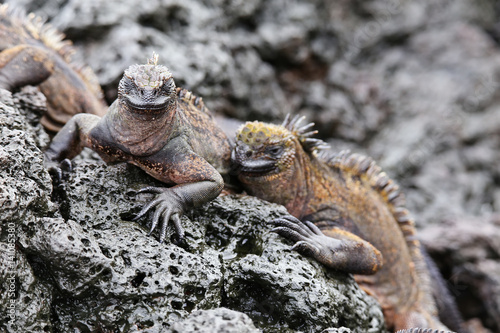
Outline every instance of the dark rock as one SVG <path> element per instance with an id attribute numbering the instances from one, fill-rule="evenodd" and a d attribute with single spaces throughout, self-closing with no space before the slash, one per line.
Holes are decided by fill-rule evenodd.
<path id="1" fill-rule="evenodd" d="M 499 160 L 498 79 L 500 75 L 500 51 L 493 37 L 498 28 L 495 14 L 497 10 L 495 1 L 385 1 L 381 0 L 332 3 L 325 1 L 286 0 L 272 1 L 219 1 L 208 3 L 204 1 L 128 1 L 119 5 L 108 1 L 76 2 L 22 0 L 17 2 L 47 18 L 83 49 L 76 57 L 88 63 L 96 71 L 110 103 L 115 98 L 118 79 L 129 65 L 145 61 L 154 50 L 160 54 L 160 61 L 170 67 L 178 83 L 203 97 L 209 108 L 219 113 L 245 120 L 263 120 L 281 122 L 285 113 L 302 113 L 317 124 L 321 138 L 341 140 L 354 150 L 368 153 L 403 185 L 408 195 L 408 204 L 421 225 L 440 222 L 444 217 L 467 214 L 486 214 L 500 208 L 499 171 L 495 161 Z M 472 156 L 475 164 L 470 166 Z"/>
<path id="2" fill-rule="evenodd" d="M 36 137 L 36 133 L 40 131 L 40 126 L 32 127 L 24 115 L 29 114 L 28 110 L 20 111 L 13 101 L 19 98 L 13 97 L 11 93 L 0 89 L 0 247 L 1 262 L 0 271 L 0 289 L 3 295 L 0 305 L 1 310 L 0 323 L 1 331 L 6 330 L 12 332 L 27 331 L 34 332 L 45 332 L 53 327 L 50 317 L 51 313 L 52 286 L 41 281 L 37 277 L 32 266 L 28 261 L 26 253 L 19 251 L 19 242 L 26 230 L 41 222 L 43 216 L 50 216 L 56 213 L 56 207 L 50 200 L 50 192 L 51 188 L 50 177 L 43 167 L 43 155 L 37 143 L 46 142 L 47 135 L 40 137 Z M 30 94 L 32 104 L 36 104 L 44 96 Z"/>
<path id="3" fill-rule="evenodd" d="M 430 226 L 424 229 L 420 234 L 424 244 L 444 274 L 452 294 L 456 297 L 461 310 L 468 318 L 479 317 L 484 324 L 495 332 L 500 331 L 500 216 L 494 215 L 489 218 L 465 217 L 453 220 L 438 226 Z M 471 332 L 481 332 L 476 329 Z"/>
<path id="4" fill-rule="evenodd" d="M 12 1 L 49 19 L 69 36 L 82 51 L 75 56 L 95 68 L 110 103 L 116 96 L 117 82 L 124 69 L 134 63 L 144 62 L 154 50 L 160 54 L 160 60 L 171 68 L 177 83 L 203 97 L 208 107 L 214 111 L 244 120 L 270 120 L 280 123 L 285 113 L 301 113 L 316 123 L 322 137 L 336 150 L 347 148 L 370 155 L 402 186 L 419 228 L 464 216 L 474 215 L 481 219 L 500 210 L 500 126 L 498 114 L 500 66 L 498 7 L 497 1 L 388 1 L 382 0 L 337 2 L 297 0 L 264 1 L 260 0 L 202 1 L 129 1 L 119 4 L 103 0 L 93 1 L 18 0 Z M 48 140 L 39 126 L 34 128 L 30 141 L 42 148 Z M 21 199 L 46 202 L 32 193 Z M 19 215 L 16 205 L 1 213 Z M 0 189 L 10 196 L 13 190 L 1 183 Z M 120 203 L 120 211 L 126 211 L 127 199 Z M 63 199 L 61 207 L 65 219 L 68 215 Z M 24 129 L 26 125 L 20 124 L 14 129 Z M 99 213 L 100 221 L 107 215 Z"/>
<path id="5" fill-rule="evenodd" d="M 193 332 L 208 333 L 231 333 L 235 332 L 242 333 L 257 333 L 262 331 L 256 328 L 250 318 L 246 315 L 242 313 L 225 308 L 216 308 L 218 309 L 206 310 L 200 310 L 194 311 L 184 320 L 173 324 L 168 332 L 175 333 Z"/>
<path id="6" fill-rule="evenodd" d="M 148 194 L 133 195 L 134 191 L 157 182 L 137 168 L 123 164 L 108 166 L 87 151 L 74 161 L 72 171 L 63 173 L 63 181 L 52 190 L 48 173 L 43 166 L 43 154 L 33 138 L 36 132 L 23 116 L 9 93 L 0 90 L 1 151 L 2 155 L 1 173 L 2 185 L 1 208 L 2 226 L 0 243 L 3 247 L 0 286 L 7 292 L 13 280 L 15 293 L 0 302 L 2 317 L 1 329 L 10 332 L 28 330 L 33 332 L 78 330 L 83 331 L 107 330 L 156 332 L 167 329 L 186 329 L 204 322 L 225 326 L 227 331 L 240 332 L 240 328 L 255 331 L 252 320 L 257 327 L 267 332 L 319 331 L 331 327 L 347 326 L 354 332 L 385 332 L 380 305 L 360 290 L 351 276 L 333 272 L 289 249 L 290 245 L 271 231 L 270 220 L 285 213 L 285 209 L 247 196 L 224 196 L 189 213 L 181 219 L 186 232 L 185 242 L 181 247 L 171 242 L 160 244 L 154 235 L 148 237 L 149 220 L 145 218 L 138 222 L 131 221 L 140 208 L 153 197 Z M 8 309 L 11 300 L 15 300 L 17 322 L 9 324 Z M 20 96 L 16 100 L 29 100 L 29 96 Z M 199 313 L 192 311 L 218 309 Z M 222 306 L 231 310 L 219 310 Z"/>

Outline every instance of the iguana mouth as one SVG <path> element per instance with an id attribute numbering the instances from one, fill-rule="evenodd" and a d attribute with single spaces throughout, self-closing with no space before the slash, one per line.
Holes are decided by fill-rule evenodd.
<path id="1" fill-rule="evenodd" d="M 155 112 L 162 111 L 167 109 L 172 99 L 168 96 L 155 96 L 155 93 L 151 92 L 144 92 L 139 96 L 135 94 L 125 95 L 125 101 L 128 106 L 134 110 L 144 112 L 150 111 Z"/>
<path id="2" fill-rule="evenodd" d="M 135 103 L 129 99 L 127 99 L 127 103 L 132 109 L 140 111 L 159 111 L 166 110 L 168 106 L 169 102 L 168 100 L 163 103 Z"/>
<path id="3" fill-rule="evenodd" d="M 239 166 L 239 170 L 242 175 L 250 177 L 255 177 L 262 176 L 271 172 L 272 171 L 276 170 L 276 165 L 275 161 L 251 160 L 253 161 L 240 161 Z"/>

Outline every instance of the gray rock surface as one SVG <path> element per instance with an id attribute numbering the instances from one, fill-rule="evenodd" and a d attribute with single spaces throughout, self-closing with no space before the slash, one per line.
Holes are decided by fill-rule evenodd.
<path id="1" fill-rule="evenodd" d="M 467 305 L 462 307 L 467 310 L 466 317 L 480 317 L 488 327 L 494 328 L 493 332 L 497 332 L 500 327 L 500 216 L 496 215 L 489 218 L 463 218 L 426 228 L 420 235 L 429 252 L 445 275 L 449 287 L 458 302 Z M 470 332 L 483 332 L 478 329 Z"/>
<path id="2" fill-rule="evenodd" d="M 210 310 L 200 310 L 194 311 L 183 321 L 174 323 L 168 332 L 175 333 L 195 332 L 206 333 L 218 332 L 221 333 L 231 333 L 235 332 L 244 333 L 257 333 L 262 331 L 256 328 L 250 318 L 245 314 L 225 308 L 218 308 Z"/>
<path id="3" fill-rule="evenodd" d="M 169 242 L 160 245 L 155 235 L 148 236 L 149 219 L 133 222 L 132 217 L 153 197 L 149 194 L 133 195 L 134 191 L 157 182 L 137 168 L 122 164 L 107 166 L 88 150 L 75 160 L 71 172 L 65 171 L 63 181 L 55 184 L 52 192 L 50 176 L 43 166 L 43 154 L 35 139 L 37 131 L 25 116 L 30 110 L 20 111 L 18 101 L 31 99 L 24 93 L 17 93 L 14 99 L 7 91 L 0 91 L 0 178 L 2 182 L 0 201 L 2 263 L 0 267 L 0 287 L 7 292 L 13 280 L 15 293 L 0 302 L 0 330 L 10 332 L 79 331 L 86 332 L 103 330 L 152 332 L 188 330 L 207 325 L 214 328 L 203 332 L 254 332 L 260 330 L 267 332 L 316 332 L 324 329 L 345 326 L 355 332 L 384 332 L 383 316 L 379 304 L 359 289 L 351 276 L 333 272 L 289 249 L 291 245 L 272 232 L 270 220 L 285 213 L 285 209 L 247 196 L 223 196 L 181 218 L 186 231 L 186 243 L 182 247 Z M 15 300 L 15 323 L 9 322 L 9 305 Z"/>
<path id="4" fill-rule="evenodd" d="M 110 102 L 115 98 L 117 83 L 124 69 L 134 63 L 144 62 L 153 50 L 159 53 L 161 62 L 170 67 L 178 83 L 203 97 L 208 107 L 217 113 L 245 120 L 268 120 L 280 122 L 285 113 L 301 113 L 317 123 L 321 137 L 329 142 L 335 151 L 347 148 L 370 155 L 402 186 L 419 228 L 430 227 L 436 239 L 447 233 L 446 229 L 433 227 L 447 221 L 472 220 L 475 228 L 488 230 L 489 215 L 500 210 L 500 124 L 499 108 L 500 48 L 499 9 L 496 1 L 437 1 L 381 0 L 359 1 L 257 0 L 203 1 L 199 0 L 105 1 L 11 0 L 47 18 L 70 37 L 81 50 L 76 57 L 89 63 L 96 72 Z M 472 297 L 460 304 L 463 311 L 473 317 L 479 315 L 472 309 L 490 306 L 486 299 Z M 47 139 L 40 127 L 33 129 L 37 134 L 29 140 L 40 148 Z M 500 329 L 486 313 L 496 313 L 489 310 L 481 313 L 482 322 L 499 333 Z M 25 200 L 28 205 L 38 198 L 31 193 Z M 15 205 L 4 214 L 18 214 Z M 471 299 L 480 304 L 471 306 Z M 450 247 L 448 251 L 461 251 Z"/>
<path id="5" fill-rule="evenodd" d="M 178 84 L 194 91 L 216 112 L 245 120 L 268 120 L 280 122 L 287 112 L 304 114 L 317 123 L 321 136 L 330 141 L 334 150 L 348 148 L 370 154 L 403 185 L 408 195 L 408 205 L 414 213 L 420 225 L 439 222 L 447 218 L 466 215 L 486 215 L 500 209 L 500 185 L 498 181 L 500 152 L 498 94 L 500 67 L 498 9 L 495 1 L 431 1 L 382 0 L 343 2 L 292 0 L 262 1 L 195 1 L 163 0 L 143 2 L 139 0 L 117 1 L 58 1 L 16 0 L 15 2 L 47 18 L 70 37 L 83 51 L 77 55 L 95 70 L 110 102 L 115 98 L 117 83 L 124 69 L 131 64 L 145 61 L 153 50 L 159 53 L 161 62 L 170 67 Z"/>
<path id="6" fill-rule="evenodd" d="M 36 133 L 42 130 L 40 126 L 32 127 L 28 121 L 29 110 L 19 110 L 15 105 L 10 93 L 0 89 L 0 223 L 1 232 L 0 245 L 1 266 L 0 271 L 0 286 L 3 296 L 0 302 L 0 321 L 3 325 L 2 330 L 14 332 L 20 327 L 27 331 L 40 332 L 51 329 L 52 325 L 50 320 L 52 292 L 53 287 L 40 281 L 28 260 L 26 253 L 18 251 L 20 236 L 29 228 L 41 222 L 44 216 L 53 216 L 58 208 L 50 201 L 51 181 L 49 176 L 43 167 L 43 155 L 37 143 Z M 12 310 L 15 316 L 10 316 Z M 19 312 L 24 315 L 18 317 Z M 42 99 L 41 95 L 35 95 Z"/>

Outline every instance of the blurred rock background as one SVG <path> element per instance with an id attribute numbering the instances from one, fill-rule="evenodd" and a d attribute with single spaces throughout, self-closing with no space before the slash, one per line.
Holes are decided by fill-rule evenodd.
<path id="1" fill-rule="evenodd" d="M 69 37 L 81 51 L 75 56 L 95 69 L 110 103 L 116 96 L 116 87 L 124 69 L 134 63 L 143 63 L 155 50 L 160 56 L 160 61 L 171 69 L 178 84 L 203 97 L 209 109 L 219 114 L 243 120 L 281 121 L 286 113 L 303 114 L 316 123 L 322 137 L 337 151 L 346 148 L 371 155 L 402 187 L 407 196 L 408 206 L 416 218 L 422 237 L 453 287 L 466 317 L 477 317 L 494 332 L 500 332 L 500 250 L 498 239 L 500 220 L 496 214 L 500 209 L 500 47 L 500 7 L 496 0 L 467 1 L 463 0 L 424 1 L 384 0 L 363 1 L 249 0 L 128 0 L 67 0 L 15 0 L 15 4 L 44 17 Z M 469 247 L 468 256 L 459 251 Z M 448 238 L 452 229 L 457 237 Z M 474 238 L 472 232 L 483 234 Z"/>

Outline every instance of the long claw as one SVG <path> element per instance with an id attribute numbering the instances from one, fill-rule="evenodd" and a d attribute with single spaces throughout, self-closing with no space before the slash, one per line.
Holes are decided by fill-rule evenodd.
<path id="1" fill-rule="evenodd" d="M 162 201 L 160 198 L 156 198 L 156 199 L 152 201 L 142 208 L 141 210 L 136 216 L 133 220 L 134 221 L 136 221 L 147 213 L 151 208 L 155 206 Z"/>
<path id="2" fill-rule="evenodd" d="M 286 227 L 277 227 L 271 230 L 271 231 L 275 232 L 279 234 L 284 237 L 296 242 L 299 241 L 305 241 L 306 239 L 303 235 L 296 231 L 292 229 L 290 229 Z"/>
<path id="3" fill-rule="evenodd" d="M 304 222 L 314 234 L 319 235 L 323 235 L 322 231 L 313 223 L 309 221 L 304 221 Z"/>
<path id="4" fill-rule="evenodd" d="M 180 242 L 183 240 L 184 236 L 184 229 L 182 228 L 181 221 L 179 216 L 180 215 L 176 213 L 171 216 L 171 217 L 175 231 L 175 232 L 177 236 L 177 241 Z"/>
<path id="5" fill-rule="evenodd" d="M 135 190 L 136 194 L 143 193 L 154 193 L 158 194 L 164 192 L 165 188 L 152 186 L 150 186 L 141 189 L 137 191 L 136 192 Z"/>
<path id="6" fill-rule="evenodd" d="M 154 214 L 152 219 L 152 223 L 150 231 L 148 234 L 148 236 L 151 235 L 154 230 L 158 224 L 161 217 L 164 211 L 163 209 L 157 208 Z"/>
<path id="7" fill-rule="evenodd" d="M 169 222 L 171 213 L 171 209 L 168 209 L 163 215 L 163 222 L 161 227 L 160 236 L 160 243 L 163 243 L 164 239 L 165 241 L 167 227 Z"/>
<path id="8" fill-rule="evenodd" d="M 300 223 L 300 220 L 297 218 L 291 215 L 286 215 L 280 218 L 277 219 L 284 219 L 294 223 Z"/>
<path id="9" fill-rule="evenodd" d="M 58 184 L 62 182 L 63 176 L 63 174 L 61 168 L 57 167 L 52 167 L 48 169 L 49 174 L 51 175 L 54 182 Z"/>
<path id="10" fill-rule="evenodd" d="M 319 254 L 320 252 L 320 250 L 315 246 L 305 241 L 300 241 L 291 247 L 291 250 L 294 250 L 299 252 L 308 254 L 313 256 Z"/>
<path id="11" fill-rule="evenodd" d="M 281 219 L 280 219 L 272 221 L 279 227 L 281 227 L 289 229 L 294 231 L 304 236 L 308 236 L 310 233 L 309 234 L 306 230 L 306 228 L 300 228 L 302 227 L 298 224 L 288 221 L 290 220 Z"/>
<path id="12" fill-rule="evenodd" d="M 72 172 L 73 169 L 71 160 L 66 158 L 67 159 L 62 160 L 60 164 L 61 166 L 61 170 L 69 173 Z"/>
<path id="13" fill-rule="evenodd" d="M 307 223 L 308 221 L 303 222 L 299 220 L 292 216 L 289 217 L 287 216 L 283 218 L 279 218 L 272 221 L 275 225 L 283 226 L 296 231 L 307 237 L 315 235 L 315 234 L 317 227 L 316 228 L 311 230 L 310 221 L 308 225 Z"/>

